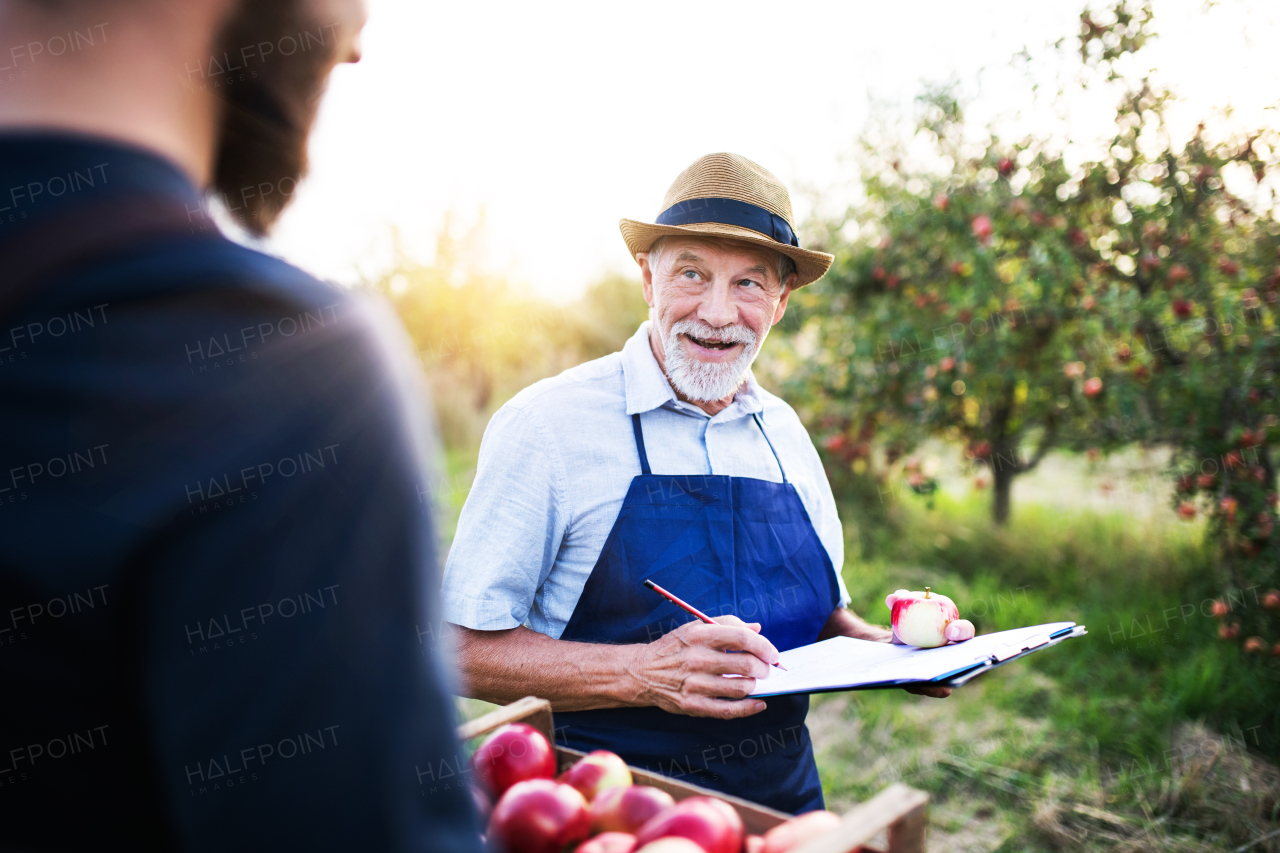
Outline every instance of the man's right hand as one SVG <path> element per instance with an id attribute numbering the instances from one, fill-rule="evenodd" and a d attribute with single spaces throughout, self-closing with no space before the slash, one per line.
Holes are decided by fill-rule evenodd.
<path id="1" fill-rule="evenodd" d="M 669 712 L 693 716 L 729 719 L 751 716 L 766 709 L 765 701 L 746 698 L 755 687 L 757 679 L 767 678 L 779 656 L 777 649 L 759 633 L 760 623 L 745 623 L 733 616 L 716 618 L 716 626 L 694 620 L 651 643 L 629 647 L 634 650 L 627 672 L 641 685 L 642 695 L 636 697 L 636 704 L 656 706 Z M 725 679 L 727 675 L 743 676 Z"/>

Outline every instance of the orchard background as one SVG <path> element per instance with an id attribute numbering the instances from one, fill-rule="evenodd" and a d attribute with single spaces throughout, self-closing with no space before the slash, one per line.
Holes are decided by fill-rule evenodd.
<path id="1" fill-rule="evenodd" d="M 1103 92 L 1113 105 L 1114 137 L 1090 150 L 1072 138 L 1069 116 L 1032 134 L 967 122 L 968 93 L 946 84 L 922 91 L 915 115 L 880 114 L 856 142 L 862 196 L 843 215 L 805 223 L 805 242 L 837 255 L 831 274 L 797 294 L 756 364 L 757 378 L 796 407 L 818 445 L 839 502 L 848 540 L 845 576 L 856 611 L 885 623 L 884 595 L 898 587 L 945 589 L 983 632 L 1066 618 L 1088 625 L 1090 636 L 985 677 L 943 703 L 886 691 L 816 697 L 810 719 L 829 802 L 839 809 L 900 779 L 934 794 L 932 850 L 1280 850 L 1280 540 L 1272 444 L 1279 438 L 1280 124 L 1242 129 L 1220 114 L 1181 134 L 1168 118 L 1177 98 L 1142 71 L 1142 50 L 1159 30 L 1149 6 L 1123 3 L 1088 9 L 1056 48 L 1077 57 L 1070 78 L 1040 96 L 1051 101 L 1081 88 Z M 482 270 L 483 222 L 459 238 L 446 227 L 430 266 L 404 260 L 374 285 L 402 312 L 431 379 L 448 456 L 446 470 L 430 490 L 452 528 L 468 489 L 484 424 L 495 409 L 526 384 L 619 348 L 647 313 L 635 279 L 603 278 L 573 305 L 554 305 Z"/>

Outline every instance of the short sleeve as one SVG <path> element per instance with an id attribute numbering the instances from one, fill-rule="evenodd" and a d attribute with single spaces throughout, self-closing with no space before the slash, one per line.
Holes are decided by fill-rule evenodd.
<path id="1" fill-rule="evenodd" d="M 526 623 L 536 595 L 551 570 L 568 523 L 564 492 L 565 473 L 542 419 L 533 409 L 506 405 L 495 414 L 487 428 L 480 449 L 476 477 L 460 517 L 444 573 L 441 599 L 445 621 L 476 630 L 506 630 Z"/>

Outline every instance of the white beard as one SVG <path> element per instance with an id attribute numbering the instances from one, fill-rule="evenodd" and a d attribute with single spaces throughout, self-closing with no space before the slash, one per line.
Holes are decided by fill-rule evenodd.
<path id="1" fill-rule="evenodd" d="M 732 326 L 718 329 L 700 321 L 689 319 L 678 321 L 669 330 L 663 331 L 655 309 L 650 310 L 650 321 L 659 330 L 665 357 L 665 371 L 674 388 L 683 396 L 694 402 L 710 402 L 724 399 L 736 393 L 759 350 L 762 340 L 750 329 L 744 326 Z M 743 350 L 734 361 L 727 363 L 708 363 L 689 356 L 681 341 L 682 333 L 706 341 L 744 343 Z"/>

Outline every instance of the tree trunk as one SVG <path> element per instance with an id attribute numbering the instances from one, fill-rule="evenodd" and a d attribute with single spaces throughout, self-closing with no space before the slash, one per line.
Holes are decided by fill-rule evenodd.
<path id="1" fill-rule="evenodd" d="M 993 470 L 993 519 L 997 525 L 1006 526 L 1010 518 L 1011 504 L 1011 489 L 1016 472 L 1008 465 L 994 465 Z"/>

